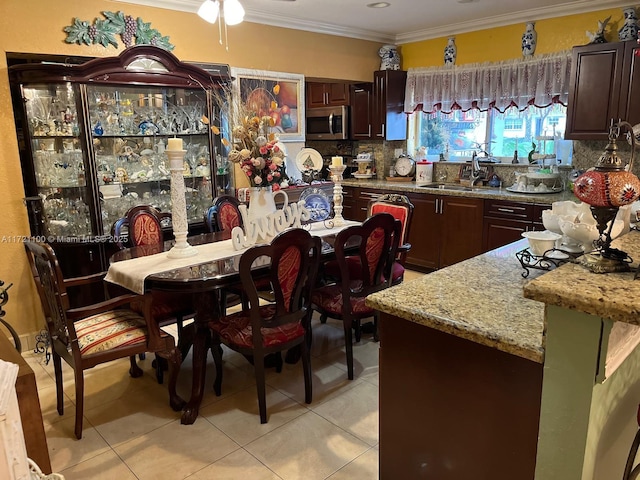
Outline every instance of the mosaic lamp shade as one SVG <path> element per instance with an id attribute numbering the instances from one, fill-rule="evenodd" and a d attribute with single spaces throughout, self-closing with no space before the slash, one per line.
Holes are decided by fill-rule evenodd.
<path id="1" fill-rule="evenodd" d="M 637 141 L 631 125 L 626 122 L 619 122 L 611 127 L 609 135 L 609 142 L 606 147 L 605 151 L 599 159 L 594 169 L 586 172 L 576 179 L 574 183 L 574 194 L 582 201 L 594 207 L 615 208 L 630 204 L 637 200 L 640 196 L 640 180 L 631 171 L 635 155 Z M 632 153 L 627 172 L 619 155 L 616 141 L 622 127 L 629 129 L 628 135 L 632 145 Z"/>

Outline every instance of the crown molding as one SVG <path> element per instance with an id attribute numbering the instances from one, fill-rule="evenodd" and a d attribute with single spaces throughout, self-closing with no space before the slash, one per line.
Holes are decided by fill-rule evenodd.
<path id="1" fill-rule="evenodd" d="M 402 44 L 450 36 L 458 34 L 557 17 L 572 15 L 618 7 L 625 7 L 630 6 L 629 0 L 581 0 L 583 1 L 562 4 L 541 8 L 532 9 L 512 14 L 505 14 L 492 17 L 446 25 L 394 35 L 381 33 L 373 30 L 352 28 L 272 14 L 268 12 L 246 9 L 245 21 L 253 23 L 293 29 L 384 43 Z M 115 0 L 121 3 L 128 3 L 180 11 L 196 13 L 203 0 Z"/>
<path id="2" fill-rule="evenodd" d="M 470 21 L 441 26 L 434 28 L 400 34 L 396 35 L 395 44 L 401 44 L 426 40 L 493 28 L 551 18 L 573 15 L 611 8 L 629 6 L 629 2 L 624 0 L 584 0 L 580 2 L 569 4 L 562 4 L 549 7 L 532 9 L 512 14 L 507 14 Z"/>

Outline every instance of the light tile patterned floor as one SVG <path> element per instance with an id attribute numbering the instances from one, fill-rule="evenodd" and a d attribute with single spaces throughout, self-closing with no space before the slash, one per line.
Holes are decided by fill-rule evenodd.
<path id="1" fill-rule="evenodd" d="M 267 398 L 269 422 L 261 426 L 259 421 L 253 367 L 240 355 L 225 349 L 225 371 L 222 396 L 216 398 L 212 388 L 214 374 L 213 359 L 209 356 L 205 394 L 199 419 L 191 426 L 180 425 L 180 415 L 169 408 L 166 386 L 157 384 L 151 364 L 152 354 L 138 364 L 144 369 L 144 377 L 133 379 L 128 375 L 129 359 L 109 363 L 85 372 L 85 421 L 82 441 L 73 436 L 75 397 L 72 371 L 63 361 L 65 412 L 62 417 L 57 414 L 55 404 L 55 388 L 52 363 L 43 365 L 41 356 L 24 353 L 36 375 L 53 471 L 64 475 L 66 480 L 135 479 L 173 480 L 238 479 L 309 479 L 378 479 L 378 345 L 365 333 L 360 343 L 354 345 L 355 380 L 347 380 L 342 323 L 331 319 L 322 325 L 314 316 L 314 342 L 312 350 L 313 402 L 305 405 L 301 363 L 285 366 L 279 375 L 273 368 L 267 371 Z M 188 399 L 190 388 L 190 355 L 184 362 L 179 380 L 179 394 Z M 421 276 L 414 272 L 407 272 L 406 281 Z"/>

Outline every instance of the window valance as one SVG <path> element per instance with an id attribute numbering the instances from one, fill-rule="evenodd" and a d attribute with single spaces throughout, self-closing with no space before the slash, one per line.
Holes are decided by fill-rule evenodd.
<path id="1" fill-rule="evenodd" d="M 520 59 L 501 62 L 424 68 L 412 68 L 408 70 L 404 111 L 409 113 L 419 110 L 429 113 L 437 111 L 448 113 L 455 109 L 468 110 L 474 108 L 485 110 L 493 108 L 503 112 L 510 107 L 516 107 L 522 111 L 529 106 L 546 107 L 554 103 L 567 104 L 571 67 L 571 51 L 537 56 L 530 59 Z"/>

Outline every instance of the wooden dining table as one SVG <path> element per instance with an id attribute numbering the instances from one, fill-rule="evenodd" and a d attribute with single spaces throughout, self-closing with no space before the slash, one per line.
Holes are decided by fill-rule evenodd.
<path id="1" fill-rule="evenodd" d="M 181 424 L 193 424 L 197 418 L 204 391 L 207 355 L 210 336 L 209 322 L 214 321 L 222 316 L 224 311 L 220 293 L 224 289 L 240 283 L 238 267 L 242 251 L 230 252 L 228 246 L 231 236 L 229 231 L 189 236 L 188 241 L 192 246 L 213 249 L 219 245 L 225 247 L 227 253 L 212 260 L 203 255 L 198 254 L 182 262 L 185 266 L 162 268 L 167 260 L 166 253 L 172 248 L 174 241 L 169 241 L 156 245 L 132 247 L 115 253 L 110 259 L 110 265 L 106 281 L 117 284 L 137 293 L 164 292 L 189 296 L 195 309 L 192 362 L 192 379 L 191 398 L 184 404 L 181 420 Z M 350 225 L 359 225 L 360 222 L 347 221 L 344 227 L 328 228 L 320 223 L 305 228 L 312 234 L 320 236 L 323 240 L 323 256 L 328 257 L 333 256 L 333 242 L 337 233 Z M 133 260 L 146 258 L 145 262 L 155 266 L 150 274 L 146 275 L 142 284 L 132 283 L 129 265 L 134 265 Z M 256 274 L 267 265 L 256 266 Z"/>

